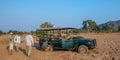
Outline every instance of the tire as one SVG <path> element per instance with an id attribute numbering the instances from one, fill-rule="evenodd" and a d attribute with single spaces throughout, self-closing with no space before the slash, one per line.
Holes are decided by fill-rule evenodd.
<path id="1" fill-rule="evenodd" d="M 53 51 L 53 46 L 52 45 L 48 45 L 45 49 L 45 51 Z"/>
<path id="2" fill-rule="evenodd" d="M 83 54 L 87 54 L 88 52 L 88 47 L 84 45 L 80 45 L 78 48 L 78 53 Z"/>

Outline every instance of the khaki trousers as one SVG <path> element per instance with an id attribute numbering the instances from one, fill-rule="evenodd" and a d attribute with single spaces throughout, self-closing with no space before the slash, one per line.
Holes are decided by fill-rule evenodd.
<path id="1" fill-rule="evenodd" d="M 26 50 L 27 56 L 30 56 L 32 46 L 26 46 Z"/>

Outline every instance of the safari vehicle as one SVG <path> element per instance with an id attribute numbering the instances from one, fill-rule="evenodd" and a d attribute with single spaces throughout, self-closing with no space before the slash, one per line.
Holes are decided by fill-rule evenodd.
<path id="1" fill-rule="evenodd" d="M 61 37 L 61 33 L 58 33 L 62 30 L 66 30 L 69 31 L 73 29 L 74 28 L 43 28 L 38 30 L 42 31 L 46 31 L 48 33 L 47 31 L 51 32 L 52 30 L 54 35 L 55 30 L 56 31 L 57 31 L 59 36 L 56 37 L 58 38 L 51 38 L 51 36 L 54 36 L 50 34 L 50 38 L 47 37 L 49 35 L 46 34 L 44 34 L 40 37 L 39 42 L 40 47 L 44 50 L 47 51 L 53 51 L 55 49 L 65 49 L 74 50 L 78 52 L 79 53 L 86 54 L 87 53 L 89 49 L 94 49 L 96 46 L 96 39 L 85 38 L 80 36 L 72 36 L 68 38 L 63 40 L 64 39 L 59 38 Z M 46 38 L 45 35 L 46 35 L 47 35 Z"/>

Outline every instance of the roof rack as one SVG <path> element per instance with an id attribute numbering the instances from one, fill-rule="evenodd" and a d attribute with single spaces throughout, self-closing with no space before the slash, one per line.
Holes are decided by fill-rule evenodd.
<path id="1" fill-rule="evenodd" d="M 36 30 L 39 30 L 44 31 L 57 30 L 65 30 L 70 29 L 74 29 L 76 28 L 68 27 L 53 27 L 51 28 L 40 28 Z"/>

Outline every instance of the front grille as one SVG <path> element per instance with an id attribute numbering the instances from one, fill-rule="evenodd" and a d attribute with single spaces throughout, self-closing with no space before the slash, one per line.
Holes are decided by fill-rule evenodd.
<path id="1" fill-rule="evenodd" d="M 93 42 L 94 46 L 96 47 L 97 46 L 96 39 L 94 39 Z"/>

